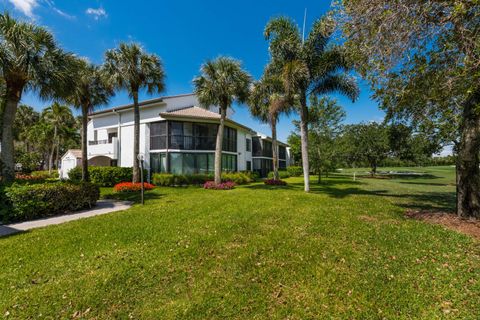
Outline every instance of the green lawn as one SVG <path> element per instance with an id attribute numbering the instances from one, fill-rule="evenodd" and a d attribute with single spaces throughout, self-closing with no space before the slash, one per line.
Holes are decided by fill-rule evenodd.
<path id="1" fill-rule="evenodd" d="M 301 178 L 288 178 L 289 186 L 273 188 L 255 184 L 228 191 L 212 191 L 199 188 L 159 188 L 148 193 L 146 206 L 135 205 L 130 210 L 36 230 L 27 233 L 0 239 L 0 315 L 9 314 L 8 318 L 69 318 L 75 316 L 86 318 L 199 319 L 393 319 L 478 319 L 480 315 L 480 243 L 464 235 L 433 225 L 403 218 L 403 211 L 413 207 L 447 210 L 454 206 L 453 167 L 415 169 L 428 172 L 429 176 L 388 179 L 361 178 L 353 182 L 350 169 L 329 178 L 320 186 L 312 176 L 312 193 L 303 194 Z"/>

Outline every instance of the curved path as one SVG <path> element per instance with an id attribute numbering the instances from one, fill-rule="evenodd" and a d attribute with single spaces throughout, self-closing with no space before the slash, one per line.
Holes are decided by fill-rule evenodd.
<path id="1" fill-rule="evenodd" d="M 125 210 L 131 207 L 132 203 L 127 201 L 107 200 L 99 200 L 94 208 L 63 215 L 51 217 L 30 221 L 6 225 L 0 225 L 0 237 L 36 228 L 59 224 L 80 219 L 109 213 L 117 211 Z"/>

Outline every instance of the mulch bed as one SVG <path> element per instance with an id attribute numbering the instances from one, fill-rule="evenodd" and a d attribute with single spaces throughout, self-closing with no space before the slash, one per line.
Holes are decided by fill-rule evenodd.
<path id="1" fill-rule="evenodd" d="M 441 212 L 436 212 L 416 210 L 410 210 L 405 213 L 406 216 L 410 218 L 444 226 L 445 227 L 471 236 L 480 241 L 480 220 L 472 219 L 464 219 L 459 217 L 453 213 Z"/>

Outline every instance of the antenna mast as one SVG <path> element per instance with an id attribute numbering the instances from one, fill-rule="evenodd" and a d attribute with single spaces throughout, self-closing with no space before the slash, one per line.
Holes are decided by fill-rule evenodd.
<path id="1" fill-rule="evenodd" d="M 307 12 L 307 8 L 305 8 L 304 15 L 303 27 L 302 34 L 302 43 L 304 43 L 305 39 L 305 30 L 306 20 Z"/>

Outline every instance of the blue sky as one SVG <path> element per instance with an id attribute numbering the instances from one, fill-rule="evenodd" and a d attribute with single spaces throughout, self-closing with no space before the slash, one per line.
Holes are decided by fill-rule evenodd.
<path id="1" fill-rule="evenodd" d="M 260 77 L 264 66 L 268 61 L 268 46 L 263 37 L 264 26 L 271 17 L 286 15 L 302 24 L 305 7 L 307 10 L 307 29 L 319 17 L 329 9 L 330 1 L 326 0 L 275 0 L 253 1 L 249 0 L 237 1 L 149 1 L 139 0 L 135 1 L 43 0 L 0 0 L 1 6 L 19 18 L 33 21 L 50 29 L 61 46 L 65 49 L 87 58 L 94 63 L 102 63 L 104 51 L 115 47 L 121 42 L 138 42 L 149 52 L 160 56 L 166 70 L 166 91 L 161 95 L 171 95 L 192 92 L 192 78 L 198 74 L 201 63 L 209 59 L 222 55 L 228 55 L 243 61 L 243 66 L 256 78 Z M 361 90 L 360 99 L 353 104 L 343 97 L 337 97 L 340 103 L 347 110 L 347 123 L 365 121 L 379 121 L 383 119 L 383 112 L 378 109 L 377 103 L 369 98 L 371 93 L 366 84 L 359 79 Z M 245 107 L 235 106 L 235 120 L 266 134 L 270 134 L 268 127 L 251 118 Z M 291 121 L 295 116 L 281 118 L 279 126 L 279 139 L 285 140 L 293 128 Z M 40 110 L 50 102 L 39 101 L 34 94 L 26 94 L 22 101 Z M 109 106 L 128 103 L 131 99 L 123 92 L 119 92 L 111 100 Z M 144 93 L 141 98 L 149 98 Z"/>

